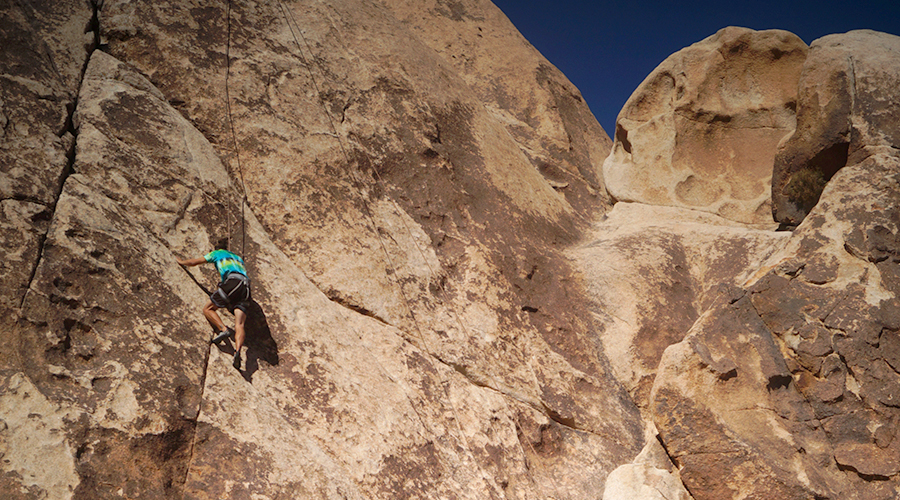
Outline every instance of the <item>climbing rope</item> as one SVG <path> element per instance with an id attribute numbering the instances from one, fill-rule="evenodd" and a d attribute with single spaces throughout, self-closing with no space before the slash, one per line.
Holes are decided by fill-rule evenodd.
<path id="1" fill-rule="evenodd" d="M 414 324 L 417 335 L 426 353 L 432 358 L 437 357 L 424 336 L 418 319 L 411 305 L 411 301 L 399 280 L 396 265 L 393 260 L 375 221 L 374 213 L 363 193 L 362 184 L 351 169 L 349 173 L 353 186 L 363 204 L 365 217 L 377 238 L 407 310 Z M 241 187 L 241 255 L 245 257 L 245 223 L 246 187 L 244 179 L 240 148 L 235 128 L 230 96 L 231 42 L 231 20 L 232 0 L 228 0 L 226 15 L 227 40 L 226 45 L 226 65 L 225 86 L 226 110 Z M 304 45 L 311 58 L 313 53 L 312 48 L 299 26 L 291 11 L 285 7 L 282 0 L 278 0 L 278 4 L 297 47 L 303 65 L 307 70 L 332 132 L 348 165 L 353 163 L 325 102 L 311 66 L 303 54 Z M 458 432 L 470 455 L 481 473 L 487 487 L 491 484 L 485 472 L 476 458 L 461 426 L 458 410 L 450 395 L 449 382 L 439 371 L 442 386 L 455 418 Z M 402 216 L 402 211 L 394 200 L 390 200 L 393 204 L 397 214 L 431 275 L 437 276 L 408 224 Z M 463 334 L 468 336 L 468 330 L 452 303 L 446 299 L 448 292 L 443 281 L 437 286 L 443 297 L 442 301 L 448 302 L 450 311 Z M 423 418 L 408 395 L 405 396 L 423 427 L 427 429 Z M 508 412 L 513 413 L 492 375 L 486 373 L 496 387 Z M 386 184 L 377 169 L 373 167 L 375 183 Z M 398 383 L 381 365 L 380 370 L 391 382 Z M 356 329 L 352 328 L 362 343 L 362 336 Z M 229 217 L 229 240 L 231 239 L 230 216 Z M 537 453 L 528 441 L 533 455 Z M 533 484 L 537 485 L 533 477 L 529 476 Z M 559 495 L 559 488 L 554 484 L 554 488 Z"/>
<path id="2" fill-rule="evenodd" d="M 233 152 L 237 162 L 239 177 L 241 184 L 240 202 L 241 210 L 241 250 L 240 254 L 243 259 L 247 259 L 245 252 L 245 206 L 247 202 L 245 185 L 241 160 L 240 149 L 236 134 L 231 106 L 230 91 L 229 85 L 231 64 L 230 52 L 231 44 L 231 18 L 232 0 L 228 0 L 226 11 L 226 61 L 225 88 L 226 111 L 228 119 L 230 131 L 233 143 Z M 229 249 L 232 236 L 229 217 Z"/>
<path id="3" fill-rule="evenodd" d="M 436 357 L 425 338 L 420 324 L 412 307 L 411 302 L 398 278 L 397 268 L 378 229 L 371 207 L 364 195 L 361 183 L 351 170 L 349 174 L 355 189 L 363 205 L 365 215 L 372 230 L 378 239 L 380 246 L 394 277 L 394 281 L 406 306 L 408 312 L 413 322 L 417 335 L 426 353 L 430 355 L 429 359 Z M 286 23 L 297 46 L 301 60 L 308 73 L 331 129 L 333 137 L 337 140 L 340 149 L 349 166 L 353 163 L 334 122 L 325 102 L 311 66 L 303 54 L 303 45 L 312 57 L 312 48 L 303 33 L 290 10 L 286 9 L 282 1 L 277 0 Z M 446 398 L 453 412 L 459 436 L 479 470 L 487 487 L 491 484 L 472 450 L 471 446 L 461 426 L 459 412 L 452 400 L 448 386 L 449 382 L 442 374 L 441 370 L 436 370 L 441 380 L 441 385 L 444 390 Z M 407 226 L 411 238 L 418 248 L 411 231 Z M 419 251 L 424 257 L 424 253 L 419 247 Z M 431 268 L 425 259 L 426 264 Z"/>

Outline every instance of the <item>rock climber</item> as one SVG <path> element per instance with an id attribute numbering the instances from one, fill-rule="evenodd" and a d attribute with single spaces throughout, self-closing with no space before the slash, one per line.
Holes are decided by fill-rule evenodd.
<path id="1" fill-rule="evenodd" d="M 217 344 L 229 337 L 233 337 L 235 344 L 235 350 L 233 365 L 236 369 L 241 370 L 241 359 L 240 352 L 245 339 L 245 325 L 251 301 L 250 281 L 242 258 L 236 254 L 228 251 L 228 238 L 223 238 L 216 245 L 214 250 L 202 257 L 187 260 L 177 259 L 178 264 L 185 266 L 194 266 L 206 263 L 214 263 L 220 275 L 221 280 L 216 291 L 211 294 L 209 302 L 203 307 L 203 314 L 211 325 L 220 333 L 210 341 Z M 235 315 L 235 329 L 227 328 L 216 311 L 221 308 L 226 308 Z"/>

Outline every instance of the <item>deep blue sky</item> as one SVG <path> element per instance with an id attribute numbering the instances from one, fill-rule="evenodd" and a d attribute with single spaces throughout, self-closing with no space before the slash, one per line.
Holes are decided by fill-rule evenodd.
<path id="1" fill-rule="evenodd" d="M 596 117 L 608 134 L 612 135 L 616 116 L 628 97 L 650 72 L 669 55 L 728 26 L 740 26 L 755 29 L 782 29 L 795 33 L 808 44 L 822 36 L 858 29 L 870 29 L 900 35 L 900 0 L 860 0 L 838 2 L 834 0 L 800 1 L 705 0 L 684 2 L 649 0 L 615 1 L 591 0 L 492 0 L 534 46 L 578 87 Z"/>

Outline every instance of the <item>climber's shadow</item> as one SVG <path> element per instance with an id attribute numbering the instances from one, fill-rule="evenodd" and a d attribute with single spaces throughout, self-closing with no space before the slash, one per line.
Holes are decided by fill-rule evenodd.
<path id="1" fill-rule="evenodd" d="M 250 383 L 254 373 L 260 368 L 260 361 L 270 366 L 277 366 L 279 362 L 279 355 L 277 345 L 271 334 L 264 311 L 255 300 L 251 300 L 245 327 L 245 333 L 246 361 L 241 375 Z M 225 342 L 218 346 L 220 351 L 228 353 L 231 357 L 234 353 L 234 347 L 232 342 Z"/>

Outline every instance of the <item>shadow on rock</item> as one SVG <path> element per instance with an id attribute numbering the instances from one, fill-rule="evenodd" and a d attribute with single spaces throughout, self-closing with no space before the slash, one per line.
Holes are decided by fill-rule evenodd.
<path id="1" fill-rule="evenodd" d="M 246 335 L 245 339 L 246 359 L 242 375 L 248 382 L 252 382 L 252 375 L 260 368 L 260 361 L 270 366 L 277 366 L 279 362 L 278 346 L 273 338 L 264 312 L 259 304 L 255 300 L 251 300 L 250 308 L 248 312 L 245 328 Z M 219 350 L 231 356 L 235 353 L 233 343 L 228 342 L 218 345 Z"/>

